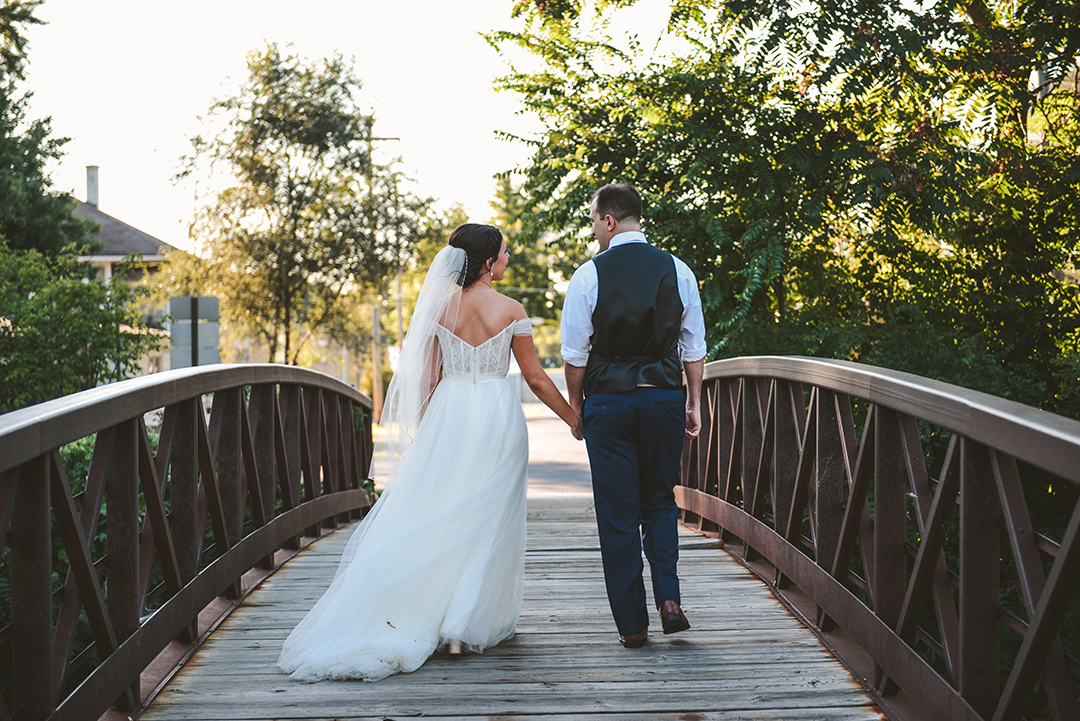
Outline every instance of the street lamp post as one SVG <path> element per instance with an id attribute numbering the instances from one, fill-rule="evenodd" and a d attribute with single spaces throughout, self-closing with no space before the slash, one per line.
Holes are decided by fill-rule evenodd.
<path id="1" fill-rule="evenodd" d="M 380 299 L 377 294 L 373 302 L 372 355 L 372 395 L 374 420 L 378 422 L 381 418 L 383 403 L 383 393 L 381 369 L 381 347 L 380 342 L 381 326 L 379 305 Z M 395 141 L 401 139 L 396 137 L 373 137 L 373 128 L 374 118 L 370 116 L 366 120 L 366 139 L 368 155 L 368 161 L 366 178 L 368 186 L 369 198 L 369 227 L 373 234 L 377 231 L 376 225 L 374 201 L 373 152 L 373 143 L 377 141 Z"/>

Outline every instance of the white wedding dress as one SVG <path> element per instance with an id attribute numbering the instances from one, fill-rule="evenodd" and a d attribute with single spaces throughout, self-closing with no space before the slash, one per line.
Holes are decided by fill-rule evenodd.
<path id="1" fill-rule="evenodd" d="M 438 647 L 455 640 L 476 653 L 514 635 L 521 604 L 525 541 L 526 470 L 528 451 L 526 426 L 517 389 L 507 378 L 512 336 L 532 333 L 528 319 L 513 323 L 481 345 L 471 346 L 441 325 L 435 330 L 443 357 L 443 378 L 435 389 L 413 439 L 395 472 L 395 481 L 385 491 L 350 539 L 332 585 L 285 641 L 278 666 L 298 680 L 353 678 L 374 681 L 395 673 L 415 671 Z"/>

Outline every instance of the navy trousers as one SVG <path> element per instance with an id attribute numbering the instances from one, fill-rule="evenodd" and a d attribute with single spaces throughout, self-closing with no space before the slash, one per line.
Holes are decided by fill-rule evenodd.
<path id="1" fill-rule="evenodd" d="M 678 558 L 677 508 L 672 490 L 678 481 L 685 428 L 685 402 L 681 391 L 647 387 L 620 393 L 587 396 L 584 407 L 584 433 L 589 455 L 606 590 L 619 635 L 635 634 L 646 629 L 649 621 L 643 578 L 642 549 L 650 564 L 654 607 L 669 599 L 681 603 L 676 567 Z"/>

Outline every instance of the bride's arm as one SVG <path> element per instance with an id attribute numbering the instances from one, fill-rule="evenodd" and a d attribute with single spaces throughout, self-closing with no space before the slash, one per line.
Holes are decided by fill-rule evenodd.
<path id="1" fill-rule="evenodd" d="M 558 415 L 574 431 L 574 435 L 580 439 L 580 419 L 543 368 L 537 355 L 531 335 L 514 335 L 512 341 L 513 352 L 522 375 L 532 392 L 548 407 Z"/>

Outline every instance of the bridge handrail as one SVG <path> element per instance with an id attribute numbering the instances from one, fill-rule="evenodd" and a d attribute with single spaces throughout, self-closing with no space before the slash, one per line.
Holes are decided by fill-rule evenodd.
<path id="1" fill-rule="evenodd" d="M 823 386 L 835 391 L 876 403 L 940 426 L 997 449 L 1080 485 L 1080 422 L 1013 401 L 912 374 L 848 361 L 794 356 L 754 356 L 717 361 L 706 365 L 705 379 L 740 377 L 769 377 Z"/>
<path id="2" fill-rule="evenodd" d="M 365 483 L 373 452 L 370 399 L 337 379 L 311 370 L 273 364 L 234 364 L 170 371 L 108 385 L 0 416 L 0 549 L 10 570 L 12 624 L 0 633 L 0 661 L 11 664 L 13 701 L 0 700 L 0 720 L 97 719 L 114 703 L 122 710 L 137 710 L 141 703 L 140 674 L 164 651 L 178 662 L 237 600 L 313 536 L 362 515 L 374 500 Z M 60 453 L 60 447 L 96 433 L 85 492 L 73 496 Z M 70 566 L 58 592 L 52 588 L 54 534 L 61 538 Z M 94 639 L 91 646 L 73 655 L 80 611 L 85 612 Z M 162 410 L 158 448 L 154 452 L 144 415 Z M 104 530 L 106 554 L 94 559 L 94 538 Z M 95 653 L 100 662 L 87 674 L 82 666 Z M 107 497 L 107 520 L 100 512 Z M 152 588 L 154 575 L 165 578 Z M 208 420 L 206 402 L 213 396 Z"/>
<path id="3" fill-rule="evenodd" d="M 1080 506 L 1074 486 L 1080 483 L 1080 423 L 1023 405 L 918 376 L 849 362 L 795 357 L 745 357 L 706 364 L 700 437 L 684 448 L 683 481 L 675 493 L 687 521 L 720 534 L 730 550 L 768 583 L 863 681 L 893 717 L 981 721 L 1019 719 L 1040 676 L 1045 690 L 1045 703 L 1055 721 L 1080 718 L 1074 686 L 1080 665 L 1063 651 L 1061 626 L 1080 580 Z M 1065 508 L 1068 524 L 1056 540 L 1038 532 L 1028 511 L 1023 475 L 1039 475 L 1038 468 L 1065 482 L 1072 508 Z M 949 438 L 937 479 L 927 469 L 919 425 L 947 430 Z M 1008 674 L 999 679 L 999 622 L 1023 638 Z M 1021 611 L 1000 602 L 1006 569 L 1022 601 Z M 860 413 L 866 419 L 860 436 L 855 420 Z M 1026 483 L 1046 483 L 1045 473 Z M 952 564 L 945 548 L 956 550 Z"/>
<path id="4" fill-rule="evenodd" d="M 353 387 L 325 374 L 293 366 L 251 363 L 247 364 L 225 364 L 156 373 L 102 386 L 5 414 L 0 416 L 0 473 L 39 455 L 136 416 L 195 396 L 244 385 L 267 383 L 292 383 L 333 391 L 371 410 L 372 401 Z"/>

